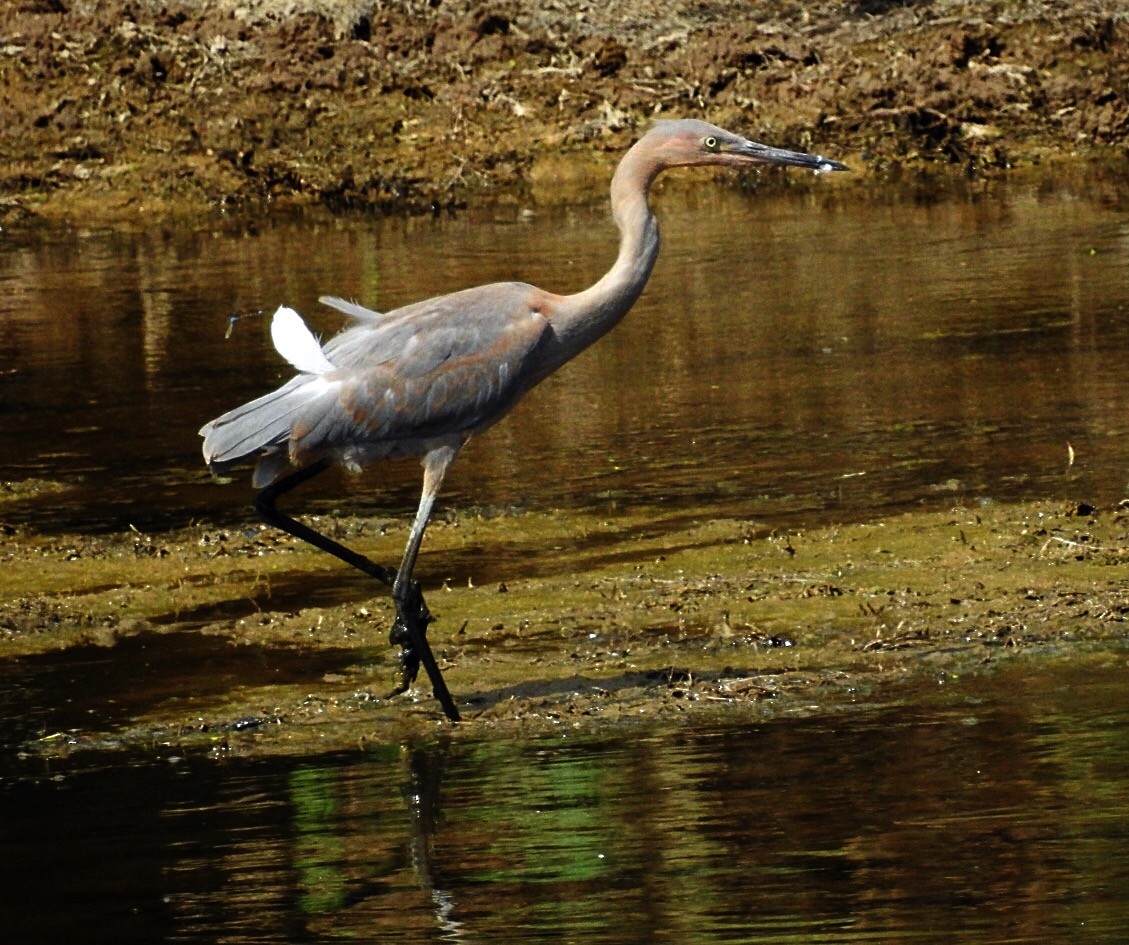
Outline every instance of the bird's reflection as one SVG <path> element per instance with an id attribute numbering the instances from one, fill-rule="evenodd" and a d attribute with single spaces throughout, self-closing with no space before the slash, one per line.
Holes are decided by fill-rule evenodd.
<path id="1" fill-rule="evenodd" d="M 466 941 L 463 924 L 455 915 L 456 903 L 453 894 L 443 887 L 437 874 L 434 839 L 443 817 L 440 799 L 443 774 L 449 755 L 448 747 L 445 743 L 438 746 L 408 748 L 405 779 L 401 788 L 409 819 L 411 861 L 421 887 L 432 899 L 436 921 L 444 941 L 461 942 Z"/>

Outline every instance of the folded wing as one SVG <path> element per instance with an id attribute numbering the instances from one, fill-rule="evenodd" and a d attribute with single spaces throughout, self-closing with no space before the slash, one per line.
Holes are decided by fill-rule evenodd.
<path id="1" fill-rule="evenodd" d="M 250 456 L 263 458 L 253 484 L 264 486 L 290 467 L 330 454 L 354 467 L 390 455 L 420 455 L 439 442 L 458 443 L 502 417 L 530 385 L 529 365 L 550 327 L 531 303 L 532 286 L 501 284 L 440 297 L 359 322 L 321 346 L 295 313 L 283 316 L 275 346 L 301 373 L 275 391 L 227 413 L 201 428 L 205 460 L 220 469 Z"/>

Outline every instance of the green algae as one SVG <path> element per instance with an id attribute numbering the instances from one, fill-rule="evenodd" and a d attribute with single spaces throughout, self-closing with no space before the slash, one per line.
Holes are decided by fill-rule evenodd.
<path id="1" fill-rule="evenodd" d="M 457 732 L 526 730 L 664 716 L 805 711 L 839 702 L 880 698 L 885 686 L 927 675 L 963 674 L 1021 651 L 1060 654 L 1125 640 L 1129 606 L 1129 511 L 1048 503 L 925 510 L 864 522 L 779 533 L 751 521 L 710 519 L 638 508 L 607 516 L 570 512 L 456 516 L 433 524 L 419 570 L 435 620 L 429 635 L 466 721 Z M 392 614 L 385 588 L 355 576 L 330 557 L 261 526 L 228 530 L 200 526 L 155 537 L 132 532 L 98 538 L 19 535 L 7 544 L 0 581 L 0 657 L 58 652 L 90 643 L 111 647 L 127 636 L 192 632 L 223 637 L 235 646 L 340 652 L 342 665 L 317 681 L 260 683 L 158 699 L 116 730 L 46 732 L 37 750 L 108 744 L 192 744 L 222 751 L 309 752 L 401 737 L 405 731 L 448 729 L 424 682 L 405 698 L 385 699 L 398 665 L 387 640 Z M 405 531 L 347 517 L 334 524 L 335 535 L 376 560 L 396 561 Z"/>

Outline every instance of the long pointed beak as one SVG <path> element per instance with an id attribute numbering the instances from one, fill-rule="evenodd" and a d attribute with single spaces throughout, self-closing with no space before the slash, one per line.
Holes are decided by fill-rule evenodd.
<path id="1" fill-rule="evenodd" d="M 808 168 L 819 173 L 850 170 L 845 164 L 818 155 L 767 146 L 753 141 L 745 141 L 743 145 L 733 149 L 733 153 L 753 162 Z"/>

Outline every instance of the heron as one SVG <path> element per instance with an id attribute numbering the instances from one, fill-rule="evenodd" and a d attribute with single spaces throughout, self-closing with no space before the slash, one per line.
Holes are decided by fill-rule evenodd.
<path id="1" fill-rule="evenodd" d="M 847 170 L 846 165 L 819 155 L 768 146 L 697 119 L 657 121 L 622 157 L 610 182 L 611 210 L 621 238 L 615 263 L 595 284 L 575 294 L 561 295 L 518 281 L 477 286 L 382 312 L 332 296 L 319 300 L 349 317 L 351 324 L 322 345 L 294 310 L 280 306 L 270 327 L 275 348 L 298 372 L 278 389 L 219 416 L 202 427 L 204 459 L 215 472 L 254 459 L 254 507 L 264 520 L 389 586 L 396 611 L 389 642 L 400 647 L 400 678 L 389 698 L 409 690 L 423 664 L 436 699 L 450 721 L 461 717 L 425 635 L 432 618 L 413 572 L 437 495 L 453 460 L 472 437 L 501 420 L 525 394 L 611 330 L 633 306 L 647 284 L 659 252 L 659 228 L 648 201 L 649 188 L 660 173 L 679 166 L 790 166 L 822 172 Z M 278 498 L 337 464 L 354 473 L 376 461 L 420 456 L 423 468 L 422 494 L 398 569 L 382 566 L 279 510 Z"/>

